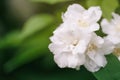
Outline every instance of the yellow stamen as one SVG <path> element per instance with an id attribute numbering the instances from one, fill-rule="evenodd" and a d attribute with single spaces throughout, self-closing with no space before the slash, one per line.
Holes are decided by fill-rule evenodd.
<path id="1" fill-rule="evenodd" d="M 78 22 L 81 28 L 82 27 L 87 27 L 88 25 L 88 23 L 84 21 L 80 20 Z"/>
<path id="2" fill-rule="evenodd" d="M 113 54 L 118 57 L 119 55 L 120 57 L 120 48 L 115 48 Z"/>
<path id="3" fill-rule="evenodd" d="M 72 43 L 74 47 L 75 46 L 78 44 L 78 40 L 74 40 Z"/>
<path id="4" fill-rule="evenodd" d="M 88 51 L 96 50 L 97 48 L 97 46 L 93 44 L 89 44 L 88 47 Z"/>

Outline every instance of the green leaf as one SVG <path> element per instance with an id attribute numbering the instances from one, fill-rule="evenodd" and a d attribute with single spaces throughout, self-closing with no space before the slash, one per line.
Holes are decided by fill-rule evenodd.
<path id="1" fill-rule="evenodd" d="M 50 15 L 46 14 L 40 14 L 42 15 L 37 15 L 30 18 L 25 24 L 21 33 L 21 37 L 24 38 L 31 35 L 40 30 L 41 30 L 52 23 L 53 21 L 53 19 L 54 17 Z"/>
<path id="2" fill-rule="evenodd" d="M 35 32 L 39 32 L 37 31 L 41 30 L 45 28 L 53 22 L 53 18 L 55 18 L 53 16 L 46 14 L 42 14 L 44 15 L 37 15 L 30 18 L 25 24 L 22 31 L 21 32 L 19 31 L 14 31 L 5 36 L 6 37 L 1 38 L 0 43 L 0 49 L 11 46 L 15 47 L 14 46 L 16 47 L 16 46 L 20 45 L 20 44 L 24 39 L 25 38 L 35 33 Z"/>
<path id="3" fill-rule="evenodd" d="M 106 67 L 102 69 L 97 72 L 93 73 L 95 77 L 99 80 L 120 80 L 120 63 L 116 57 L 111 54 L 112 55 L 108 55 L 107 57 L 108 63 Z"/>
<path id="4" fill-rule="evenodd" d="M 36 2 L 42 2 L 50 4 L 60 3 L 61 2 L 71 1 L 73 0 L 31 0 L 29 1 Z"/>
<path id="5" fill-rule="evenodd" d="M 49 42 L 50 44 L 49 40 L 49 36 L 50 36 L 52 32 L 55 27 L 53 26 L 49 27 L 48 29 L 41 33 L 36 35 L 35 36 L 30 38 L 30 39 L 24 42 L 21 46 L 22 50 L 21 48 L 20 51 L 18 53 L 18 55 L 17 55 L 7 62 L 4 66 L 4 68 L 5 72 L 9 72 L 8 73 L 21 66 L 24 64 L 28 63 L 37 58 L 49 52 L 48 47 Z"/>
<path id="6" fill-rule="evenodd" d="M 22 47 L 26 49 L 23 50 L 23 49 L 19 51 L 17 55 L 7 62 L 4 67 L 5 67 L 5 71 L 7 72 L 11 72 L 12 71 L 18 67 L 35 59 L 43 55 L 47 52 L 48 52 L 48 48 L 47 47 L 49 43 L 49 40 L 47 38 L 49 37 L 46 37 L 42 36 L 40 40 L 39 38 L 39 42 L 38 40 L 33 40 L 37 42 L 34 42 L 34 45 L 32 41 L 32 43 L 33 45 L 30 44 L 30 47 L 29 45 L 26 47 Z"/>
<path id="7" fill-rule="evenodd" d="M 103 17 L 108 19 L 109 21 L 112 17 L 111 13 L 115 11 L 115 9 L 118 7 L 119 3 L 118 5 L 118 0 L 103 0 L 101 6 L 103 13 Z"/>
<path id="8" fill-rule="evenodd" d="M 103 0 L 87 0 L 86 3 L 86 4 L 88 8 L 92 6 L 100 6 Z"/>
<path id="9" fill-rule="evenodd" d="M 108 19 L 109 20 L 110 20 L 112 16 L 111 13 L 114 12 L 116 8 L 117 8 L 119 4 L 118 5 L 118 0 L 87 0 L 86 3 L 86 4 L 88 8 L 92 6 L 100 6 L 102 10 L 103 14 L 103 17 Z"/>
<path id="10" fill-rule="evenodd" d="M 20 31 L 14 31 L 12 32 L 11 32 L 5 36 L 6 37 L 1 38 L 0 43 L 0 49 L 5 48 L 11 46 L 16 47 L 18 44 L 19 46 L 19 44 L 21 41 L 20 37 L 19 39 Z"/>

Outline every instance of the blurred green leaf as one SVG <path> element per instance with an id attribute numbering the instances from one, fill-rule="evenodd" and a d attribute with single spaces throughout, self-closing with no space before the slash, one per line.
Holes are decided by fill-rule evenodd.
<path id="1" fill-rule="evenodd" d="M 103 0 L 87 0 L 86 3 L 86 4 L 88 8 L 92 6 L 100 6 Z"/>
<path id="2" fill-rule="evenodd" d="M 53 26 L 50 27 L 46 30 L 39 34 L 37 34 L 37 35 L 32 37 L 28 40 L 24 42 L 22 46 L 21 46 L 23 50 L 22 50 L 17 54 L 19 55 L 17 55 L 10 60 L 5 64 L 4 69 L 6 72 L 10 72 L 19 67 L 22 66 L 22 65 L 27 63 L 43 55 L 44 55 L 44 54 L 49 52 L 48 47 L 49 42 L 50 44 L 49 37 L 50 36 L 52 32 L 55 27 Z"/>
<path id="3" fill-rule="evenodd" d="M 40 15 L 36 15 L 30 18 L 25 24 L 21 33 L 21 37 L 24 38 L 31 35 L 40 30 L 41 30 L 52 23 L 53 21 L 53 19 L 54 17 L 48 14 L 42 14 Z"/>
<path id="4" fill-rule="evenodd" d="M 31 0 L 29 1 L 36 2 L 42 2 L 52 4 L 63 2 L 69 1 L 73 1 L 71 0 Z"/>
<path id="5" fill-rule="evenodd" d="M 92 6 L 100 6 L 102 10 L 103 13 L 103 17 L 108 19 L 109 20 L 110 20 L 112 16 L 111 13 L 115 11 L 115 9 L 119 6 L 118 1 L 119 0 L 87 0 L 86 3 L 86 4 L 88 8 Z"/>
<path id="6" fill-rule="evenodd" d="M 18 46 L 24 39 L 25 38 L 31 35 L 40 30 L 41 30 L 52 23 L 53 21 L 54 16 L 53 18 L 53 16 L 46 14 L 42 14 L 44 15 L 37 15 L 30 18 L 25 24 L 22 31 L 21 32 L 19 31 L 14 31 L 5 36 L 6 37 L 1 38 L 0 43 L 0 48 L 3 48 L 11 46 Z"/>
<path id="7" fill-rule="evenodd" d="M 41 56 L 47 52 L 48 52 L 47 45 L 48 47 L 49 42 L 48 41 L 50 40 L 47 40 L 47 37 L 42 36 L 41 39 L 40 38 L 38 42 L 37 39 L 35 43 L 34 41 L 35 44 L 28 47 L 24 47 L 25 49 L 26 50 L 22 50 L 17 54 L 19 55 L 17 55 L 10 60 L 5 64 L 5 70 L 6 72 L 10 72 L 20 66 L 33 60 Z"/>
<path id="8" fill-rule="evenodd" d="M 22 41 L 21 40 L 19 36 L 20 35 L 20 31 L 14 31 L 10 33 L 4 37 L 0 40 L 0 49 L 7 47 L 14 46 L 20 45 L 18 44 Z"/>
<path id="9" fill-rule="evenodd" d="M 115 11 L 115 9 L 118 7 L 119 3 L 118 5 L 118 0 L 103 0 L 101 6 L 103 13 L 103 17 L 108 19 L 109 21 L 112 17 L 111 13 Z"/>
<path id="10" fill-rule="evenodd" d="M 108 55 L 107 58 L 108 63 L 106 67 L 102 69 L 95 73 L 93 73 L 98 80 L 120 80 L 120 63 L 116 57 L 111 54 L 112 55 Z"/>

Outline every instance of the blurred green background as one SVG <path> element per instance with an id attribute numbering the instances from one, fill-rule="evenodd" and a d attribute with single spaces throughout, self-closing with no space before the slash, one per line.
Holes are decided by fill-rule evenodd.
<path id="1" fill-rule="evenodd" d="M 77 71 L 73 69 L 60 69 L 55 63 L 53 59 L 53 55 L 48 49 L 48 45 L 50 42 L 48 37 L 52 36 L 52 31 L 54 30 L 62 23 L 61 14 L 66 11 L 67 7 L 71 4 L 76 3 L 80 4 L 87 8 L 93 5 L 102 5 L 103 15 L 103 17 L 105 17 L 109 19 L 111 18 L 111 12 L 116 10 L 119 14 L 119 2 L 115 2 L 115 0 L 111 0 L 111 2 L 108 0 L 0 0 L 0 80 L 97 80 L 93 75 L 93 74 L 89 72 L 83 67 L 78 71 Z M 111 6 L 110 10 L 107 8 Z M 98 34 L 103 34 L 100 32 L 98 32 Z"/>

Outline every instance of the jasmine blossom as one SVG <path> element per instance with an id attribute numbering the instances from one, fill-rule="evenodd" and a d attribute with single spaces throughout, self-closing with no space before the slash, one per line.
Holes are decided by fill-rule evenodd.
<path id="1" fill-rule="evenodd" d="M 67 27 L 70 27 L 75 28 L 75 27 L 84 32 L 89 33 L 93 32 L 94 31 L 99 30 L 99 24 L 96 22 L 101 18 L 102 12 L 100 8 L 101 7 L 91 7 L 87 10 L 82 7 L 81 5 L 77 4 L 72 4 L 74 5 L 70 5 L 65 13 L 64 13 L 62 17 L 63 21 L 66 25 L 70 25 Z"/>

